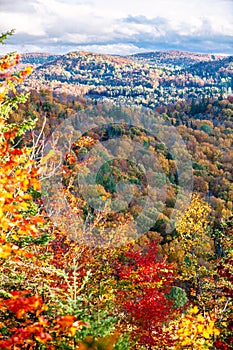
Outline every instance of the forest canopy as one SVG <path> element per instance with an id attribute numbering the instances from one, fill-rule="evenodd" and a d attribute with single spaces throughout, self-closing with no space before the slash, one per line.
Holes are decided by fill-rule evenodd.
<path id="1" fill-rule="evenodd" d="M 142 113 L 143 109 L 99 102 L 90 103 L 82 96 L 74 98 L 64 94 L 58 98 L 49 90 L 23 92 L 22 84 L 32 71 L 31 65 L 17 71 L 21 56 L 15 52 L 0 57 L 0 191 L 1 197 L 0 220 L 0 349 L 68 349 L 124 350 L 131 349 L 232 349 L 232 274 L 233 250 L 232 243 L 233 217 L 232 213 L 233 193 L 232 147 L 233 139 L 232 98 L 204 98 L 162 106 Z M 149 118 L 157 133 L 151 133 L 152 127 L 142 123 L 142 117 Z M 0 37 L 2 43 L 11 32 Z M 97 167 L 99 158 L 102 163 Z"/>

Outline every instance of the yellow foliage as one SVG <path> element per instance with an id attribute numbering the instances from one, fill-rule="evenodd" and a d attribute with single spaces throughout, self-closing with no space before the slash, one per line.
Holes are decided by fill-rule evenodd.
<path id="1" fill-rule="evenodd" d="M 77 349 L 80 350 L 96 350 L 100 349 L 105 350 L 113 350 L 116 343 L 118 341 L 119 335 L 120 334 L 116 333 L 115 334 L 103 337 L 96 340 L 91 336 L 87 336 L 85 340 L 81 342 L 78 343 L 78 345 Z"/>
<path id="2" fill-rule="evenodd" d="M 187 314 L 183 314 L 181 318 L 178 322 L 176 321 L 172 324 L 174 335 L 175 345 L 174 350 L 189 349 L 196 350 L 200 350 L 209 349 L 213 345 L 214 337 L 219 335 L 219 331 L 215 325 L 215 319 L 213 314 L 208 314 L 204 316 L 200 313 L 198 307 L 194 306 L 195 307 L 191 308 Z"/>
<path id="3" fill-rule="evenodd" d="M 208 217 L 211 211 L 211 209 L 209 205 L 197 195 L 193 194 L 191 203 L 188 209 L 177 224 L 176 228 L 182 239 L 182 242 L 185 248 L 188 248 L 189 244 L 196 243 L 194 244 L 200 243 L 201 238 L 206 242 L 208 241 L 207 232 L 208 221 Z"/>
<path id="4" fill-rule="evenodd" d="M 184 280 L 188 280 L 192 279 L 197 282 L 197 277 L 200 281 L 205 275 L 207 270 L 206 267 L 210 268 L 208 264 L 205 260 L 205 257 L 209 254 L 213 253 L 214 243 L 208 233 L 208 226 L 209 224 L 208 217 L 211 211 L 210 206 L 196 194 L 193 194 L 191 203 L 188 209 L 177 223 L 176 228 L 180 236 L 178 240 L 179 246 L 183 253 L 183 261 L 179 261 L 181 269 L 181 278 Z M 205 268 L 202 267 L 204 263 Z"/>

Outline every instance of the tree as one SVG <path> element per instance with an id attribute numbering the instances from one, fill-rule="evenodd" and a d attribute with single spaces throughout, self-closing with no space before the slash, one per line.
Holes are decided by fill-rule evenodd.
<path id="1" fill-rule="evenodd" d="M 11 73 L 7 70 L 18 63 L 19 54 L 14 53 L 0 57 L 0 66 L 2 81 L 0 85 L 0 153 L 1 157 L 0 172 L 0 191 L 1 197 L 0 220 L 0 278 L 1 282 L 0 299 L 0 348 L 9 350 L 18 349 L 68 349 L 88 349 L 89 345 L 99 349 L 129 349 L 128 341 L 123 335 L 116 333 L 115 323 L 116 319 L 105 310 L 98 308 L 89 291 L 84 292 L 89 277 L 88 270 L 80 267 L 83 256 L 78 253 L 64 232 L 59 232 L 44 216 L 46 215 L 41 200 L 38 164 L 30 158 L 33 151 L 23 140 L 25 132 L 33 127 L 34 121 L 26 120 L 17 125 L 9 121 L 9 117 L 13 114 L 20 104 L 25 102 L 28 96 L 23 93 L 18 93 L 16 88 L 31 71 L 30 66 L 18 73 Z M 59 241 L 64 245 L 63 255 L 58 255 Z M 0 38 L 0 42 L 6 37 L 4 33 Z M 78 252 L 82 251 L 82 247 L 78 248 Z M 70 255 L 65 257 L 67 250 Z M 54 239 L 56 234 L 58 240 Z M 62 265 L 60 258 L 64 261 Z"/>
<path id="2" fill-rule="evenodd" d="M 135 250 L 132 245 L 117 262 L 118 290 L 117 305 L 120 305 L 120 312 L 124 312 L 124 317 L 123 322 L 126 323 L 126 327 L 132 327 L 134 336 L 138 339 L 136 348 L 140 350 L 142 345 L 151 350 L 155 345 L 161 349 L 166 349 L 172 342 L 168 334 L 163 332 L 164 324 L 176 316 L 176 311 L 173 307 L 174 303 L 174 299 L 169 297 L 174 280 L 176 276 L 173 264 L 168 264 L 164 261 L 160 262 L 156 261 L 157 243 L 152 242 L 140 250 Z"/>
<path id="3" fill-rule="evenodd" d="M 220 333 L 215 323 L 216 319 L 213 313 L 205 315 L 205 318 L 199 311 L 197 306 L 193 306 L 195 307 L 190 308 L 186 314 L 182 314 L 181 318 L 170 324 L 170 331 L 173 335 L 174 340 L 175 340 L 173 349 L 178 350 L 186 349 L 199 350 L 203 350 L 208 349 L 213 347 L 213 339 Z"/>
<path id="4" fill-rule="evenodd" d="M 183 251 L 183 261 L 180 266 L 181 278 L 185 282 L 190 294 L 196 299 L 198 299 L 203 308 L 204 306 L 204 296 L 205 282 L 210 273 L 211 265 L 208 261 L 208 255 L 213 254 L 214 247 L 214 243 L 208 232 L 208 227 L 209 223 L 208 218 L 211 210 L 208 204 L 201 199 L 197 194 L 193 194 L 191 203 L 189 207 L 175 227 L 179 235 L 179 243 Z"/>

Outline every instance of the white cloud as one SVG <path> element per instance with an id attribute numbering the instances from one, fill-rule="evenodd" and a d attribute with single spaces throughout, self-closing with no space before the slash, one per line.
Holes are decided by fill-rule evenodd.
<path id="1" fill-rule="evenodd" d="M 98 53 L 109 54 L 122 55 L 123 52 L 125 56 L 126 55 L 137 53 L 140 52 L 144 52 L 144 50 L 143 49 L 139 49 L 137 46 L 130 44 L 107 44 L 105 45 L 92 45 L 78 46 L 77 49 L 78 50 L 88 51 Z"/>
<path id="2" fill-rule="evenodd" d="M 45 35 L 45 31 L 40 19 L 40 18 L 28 15 L 27 13 L 14 13 L 3 12 L 1 15 L 3 19 L 0 27 L 1 31 L 4 31 L 15 28 L 18 33 L 24 32 L 29 33 L 36 36 L 39 35 Z"/>

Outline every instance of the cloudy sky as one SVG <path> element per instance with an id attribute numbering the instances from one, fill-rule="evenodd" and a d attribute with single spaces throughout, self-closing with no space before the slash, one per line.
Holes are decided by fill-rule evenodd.
<path id="1" fill-rule="evenodd" d="M 15 28 L 16 33 L 8 42 L 6 46 L 0 48 L 2 52 L 16 51 L 23 52 L 39 52 L 64 53 L 75 50 L 80 50 L 116 54 L 125 54 L 149 51 L 174 49 L 198 52 L 233 54 L 233 0 L 0 0 L 0 32 Z"/>

